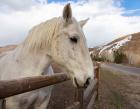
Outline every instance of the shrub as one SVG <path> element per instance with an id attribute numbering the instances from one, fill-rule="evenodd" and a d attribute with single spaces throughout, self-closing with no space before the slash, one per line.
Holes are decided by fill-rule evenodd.
<path id="1" fill-rule="evenodd" d="M 104 61 L 102 62 L 106 61 L 106 58 L 104 57 L 94 56 L 92 59 L 95 61 Z"/>
<path id="2" fill-rule="evenodd" d="M 118 51 L 114 51 L 114 63 L 122 63 L 123 61 L 126 57 L 127 56 L 123 53 L 117 50 Z"/>

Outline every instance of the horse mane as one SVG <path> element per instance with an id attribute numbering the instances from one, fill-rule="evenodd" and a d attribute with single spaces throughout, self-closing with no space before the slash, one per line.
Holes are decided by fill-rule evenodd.
<path id="1" fill-rule="evenodd" d="M 51 42 L 52 37 L 54 36 L 57 31 L 59 27 L 59 25 L 62 20 L 59 16 L 58 18 L 55 18 L 51 19 L 39 24 L 39 25 L 34 26 L 29 32 L 29 33 L 23 44 L 25 46 L 22 46 L 26 49 L 33 50 L 34 52 L 34 50 L 36 51 L 40 49 L 48 47 Z"/>

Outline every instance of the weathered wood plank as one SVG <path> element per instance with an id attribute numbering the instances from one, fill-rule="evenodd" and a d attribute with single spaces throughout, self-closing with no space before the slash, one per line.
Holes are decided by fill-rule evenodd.
<path id="1" fill-rule="evenodd" d="M 30 91 L 40 88 L 56 84 L 57 83 L 63 82 L 67 80 L 69 80 L 69 79 L 65 73 L 59 73 L 49 76 L 43 75 L 45 76 L 39 76 L 29 77 L 23 78 L 12 80 L 1 80 L 0 83 L 0 99 L 11 96 L 19 94 Z"/>
<path id="2" fill-rule="evenodd" d="M 92 80 L 92 81 L 89 86 L 85 89 L 84 94 L 84 99 L 88 99 L 89 95 L 90 97 L 93 91 L 94 93 L 95 89 L 95 88 L 97 84 L 97 79 L 96 79 Z"/>
<path id="3" fill-rule="evenodd" d="M 79 101 L 80 105 L 80 107 L 76 109 L 83 109 L 83 100 L 84 88 L 75 88 L 75 102 L 78 101 Z"/>
<path id="4" fill-rule="evenodd" d="M 88 104 L 86 109 L 93 109 L 95 102 L 96 97 L 97 95 L 97 91 L 95 91 L 89 103 L 90 104 Z"/>
<path id="5" fill-rule="evenodd" d="M 92 96 L 97 89 L 97 79 L 96 79 L 91 82 L 91 83 L 84 92 L 84 107 L 88 107 L 87 106 L 90 101 L 92 97 Z"/>

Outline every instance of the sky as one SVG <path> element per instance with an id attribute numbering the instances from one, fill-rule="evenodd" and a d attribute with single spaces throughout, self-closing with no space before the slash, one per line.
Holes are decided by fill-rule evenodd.
<path id="1" fill-rule="evenodd" d="M 28 33 L 29 30 L 34 26 L 42 22 L 52 18 L 61 16 L 64 5 L 70 2 L 72 7 L 73 15 L 78 21 L 88 18 L 90 18 L 90 19 L 83 29 L 86 37 L 87 38 L 87 42 L 89 47 L 94 47 L 100 45 L 105 44 L 121 36 L 137 32 L 140 32 L 140 0 L 69 0 L 71 1 L 65 0 L 23 0 L 10 0 L 0 0 L 0 46 L 3 46 L 11 44 L 18 44 L 22 42 L 26 37 Z"/>

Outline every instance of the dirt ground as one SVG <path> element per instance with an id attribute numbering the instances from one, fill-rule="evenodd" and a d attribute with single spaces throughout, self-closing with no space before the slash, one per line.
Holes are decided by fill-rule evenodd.
<path id="1" fill-rule="evenodd" d="M 48 108 L 46 109 L 65 109 L 69 106 L 73 104 L 74 100 L 74 97 L 75 91 L 71 81 L 70 80 L 62 83 L 60 83 L 54 86 L 51 97 Z M 59 67 L 55 64 L 53 64 L 54 73 L 55 72 L 62 72 Z"/>
<path id="2" fill-rule="evenodd" d="M 53 89 L 50 102 L 48 108 L 46 109 L 65 109 L 69 106 L 72 105 L 73 101 L 74 103 L 74 89 L 71 83 L 71 81 L 66 81 L 68 82 L 61 83 L 55 86 Z"/>
<path id="3" fill-rule="evenodd" d="M 132 75 L 120 72 L 112 72 L 106 69 L 101 69 L 100 77 L 100 81 L 99 100 L 99 108 L 102 109 L 140 109 L 140 75 Z"/>

